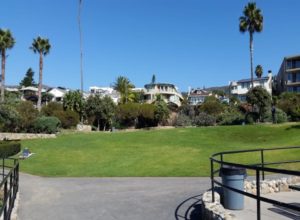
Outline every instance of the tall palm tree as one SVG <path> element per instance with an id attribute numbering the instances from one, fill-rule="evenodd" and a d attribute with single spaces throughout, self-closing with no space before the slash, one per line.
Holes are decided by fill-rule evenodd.
<path id="1" fill-rule="evenodd" d="M 31 47 L 30 48 L 34 53 L 38 53 L 39 55 L 39 75 L 38 94 L 38 100 L 37 107 L 40 112 L 41 109 L 41 103 L 42 97 L 41 93 L 42 89 L 43 68 L 43 56 L 46 56 L 50 51 L 51 46 L 49 42 L 49 39 L 45 38 L 41 38 L 39 35 L 36 39 L 33 39 L 33 42 Z"/>
<path id="2" fill-rule="evenodd" d="M 119 76 L 116 80 L 116 81 L 113 86 L 114 89 L 120 93 L 121 97 L 121 103 L 126 103 L 132 101 L 134 98 L 134 94 L 133 96 L 132 91 L 131 89 L 135 87 L 130 81 L 129 79 L 123 76 Z"/>
<path id="3" fill-rule="evenodd" d="M 263 74 L 263 69 L 261 65 L 257 65 L 255 69 L 255 73 L 257 77 L 257 78 L 261 78 L 261 77 Z"/>
<path id="4" fill-rule="evenodd" d="M 261 32 L 263 28 L 263 16 L 260 9 L 256 7 L 256 3 L 252 2 L 251 2 L 246 6 L 245 7 L 243 13 L 244 16 L 239 17 L 240 24 L 239 22 L 239 29 L 241 33 L 249 32 L 250 38 L 250 55 L 251 75 L 251 84 L 253 89 L 253 36 L 255 32 Z"/>
<path id="5" fill-rule="evenodd" d="M 4 102 L 5 83 L 5 71 L 6 55 L 6 51 L 7 49 L 11 49 L 14 46 L 15 42 L 15 41 L 10 31 L 11 30 L 0 29 L 0 43 L 1 61 L 2 61 L 1 64 L 1 102 Z"/>

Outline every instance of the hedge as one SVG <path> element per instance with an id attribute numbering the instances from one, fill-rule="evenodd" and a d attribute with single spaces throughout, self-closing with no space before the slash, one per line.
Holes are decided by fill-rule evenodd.
<path id="1" fill-rule="evenodd" d="M 21 151 L 21 144 L 19 142 L 11 141 L 0 141 L 0 158 L 6 158 L 15 155 Z"/>

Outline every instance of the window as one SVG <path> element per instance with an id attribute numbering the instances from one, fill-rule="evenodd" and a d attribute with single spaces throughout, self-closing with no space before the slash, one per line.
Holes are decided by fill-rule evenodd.
<path id="1" fill-rule="evenodd" d="M 300 72 L 297 72 L 296 75 L 296 82 L 300 82 Z"/>
<path id="2" fill-rule="evenodd" d="M 292 73 L 288 73 L 288 81 L 291 82 L 292 80 Z"/>
<path id="3" fill-rule="evenodd" d="M 244 88 L 249 88 L 250 87 L 250 83 L 249 82 L 245 82 L 241 84 L 241 87 Z"/>

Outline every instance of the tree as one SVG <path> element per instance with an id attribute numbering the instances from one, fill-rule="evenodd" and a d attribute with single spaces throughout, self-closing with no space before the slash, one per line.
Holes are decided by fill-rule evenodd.
<path id="1" fill-rule="evenodd" d="M 249 32 L 250 38 L 250 56 L 251 76 L 251 84 L 253 89 L 253 82 L 253 36 L 255 32 L 261 32 L 263 28 L 263 17 L 260 9 L 256 7 L 256 3 L 252 2 L 251 2 L 246 6 L 245 7 L 243 12 L 244 16 L 239 17 L 240 24 L 239 22 L 239 29 L 241 33 Z"/>
<path id="2" fill-rule="evenodd" d="M 64 110 L 68 109 L 78 113 L 81 119 L 82 115 L 83 117 L 84 111 L 84 105 L 85 105 L 84 101 L 83 96 L 80 91 L 76 90 L 78 91 L 70 91 L 64 95 L 63 102 L 63 106 Z"/>
<path id="3" fill-rule="evenodd" d="M 38 53 L 39 55 L 39 75 L 38 94 L 38 100 L 37 107 L 39 111 L 41 110 L 41 106 L 42 96 L 41 92 L 42 90 L 43 69 L 43 56 L 46 56 L 50 51 L 51 46 L 49 42 L 49 39 L 43 38 L 42 39 L 39 35 L 36 39 L 33 39 L 33 42 L 31 47 L 30 48 L 34 53 Z"/>
<path id="4" fill-rule="evenodd" d="M 259 120 L 262 121 L 263 119 L 264 114 L 266 113 L 271 104 L 271 97 L 267 90 L 259 86 L 252 88 L 247 92 L 246 98 L 247 102 L 253 106 L 256 111 L 251 111 L 253 112 L 257 112 L 258 114 Z"/>
<path id="5" fill-rule="evenodd" d="M 123 76 L 119 76 L 116 80 L 116 81 L 113 86 L 114 89 L 120 93 L 121 98 L 120 103 L 125 104 L 123 103 L 131 102 L 134 100 L 134 96 L 132 92 L 132 88 L 136 87 L 131 83 L 129 79 Z"/>
<path id="6" fill-rule="evenodd" d="M 4 97 L 5 89 L 5 71 L 6 55 L 6 51 L 7 49 L 11 49 L 14 45 L 15 44 L 15 40 L 12 35 L 10 31 L 11 30 L 0 29 L 0 43 L 1 61 L 2 61 L 1 64 L 1 102 L 3 103 L 5 99 Z"/>
<path id="7" fill-rule="evenodd" d="M 105 129 L 112 124 L 112 119 L 114 115 L 116 106 L 115 105 L 113 101 L 110 97 L 106 96 L 102 98 L 98 95 L 94 95 L 96 96 L 90 96 L 87 100 L 86 107 L 85 109 L 89 117 L 93 117 L 97 124 L 97 130 L 100 130 L 101 124 L 103 128 L 103 130 L 107 130 Z"/>
<path id="8" fill-rule="evenodd" d="M 205 112 L 205 113 L 210 115 L 217 116 L 221 114 L 224 110 L 224 105 L 216 98 L 212 96 L 208 96 L 205 100 L 200 106 L 199 108 L 200 112 Z"/>
<path id="9" fill-rule="evenodd" d="M 257 77 L 257 78 L 261 78 L 263 74 L 263 69 L 261 65 L 257 65 L 255 69 L 255 73 Z"/>
<path id="10" fill-rule="evenodd" d="M 154 73 L 152 76 L 151 84 L 155 84 L 156 80 L 156 77 Z"/>
<path id="11" fill-rule="evenodd" d="M 19 85 L 22 87 L 22 86 L 25 87 L 32 86 L 36 86 L 36 84 L 34 80 L 34 70 L 33 72 L 32 68 L 29 68 L 26 73 L 24 78 L 23 79 L 20 83 Z"/>

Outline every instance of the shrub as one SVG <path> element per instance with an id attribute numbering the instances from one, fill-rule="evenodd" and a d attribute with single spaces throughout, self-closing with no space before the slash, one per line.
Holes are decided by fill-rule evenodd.
<path id="1" fill-rule="evenodd" d="M 278 107 L 284 111 L 290 118 L 293 121 L 300 121 L 300 94 L 288 92 L 287 93 L 283 93 L 277 103 L 277 107 Z"/>
<path id="2" fill-rule="evenodd" d="M 275 117 L 276 124 L 277 123 L 282 123 L 287 122 L 288 118 L 287 120 L 287 114 L 282 110 L 278 108 L 276 108 Z M 265 121 L 268 122 L 273 122 L 272 118 L 272 114 L 271 109 L 269 109 L 265 117 Z"/>
<path id="3" fill-rule="evenodd" d="M 48 116 L 54 116 L 54 112 L 61 111 L 63 110 L 63 105 L 61 103 L 55 102 L 51 102 L 46 105 L 42 107 L 41 111 L 43 115 Z"/>
<path id="4" fill-rule="evenodd" d="M 53 116 L 57 117 L 59 119 L 61 123 L 61 127 L 67 129 L 74 127 L 79 123 L 79 117 L 78 113 L 75 112 L 68 109 L 66 110 L 61 110 L 55 111 L 53 112 Z"/>
<path id="5" fill-rule="evenodd" d="M 31 131 L 33 124 L 34 120 L 38 117 L 38 110 L 36 109 L 31 101 L 23 101 L 19 103 L 16 108 L 20 117 L 20 122 L 19 124 L 21 131 L 27 132 Z"/>
<path id="6" fill-rule="evenodd" d="M 230 112 L 225 112 L 224 115 L 223 113 L 219 119 L 219 124 L 222 125 L 239 125 L 243 123 L 245 118 L 244 115 L 237 111 L 234 111 Z"/>
<path id="7" fill-rule="evenodd" d="M 157 124 L 157 123 L 154 116 L 155 110 L 156 110 L 154 105 L 152 104 L 141 104 L 139 107 L 138 118 L 138 122 L 137 127 L 140 128 L 145 127 L 149 127 L 156 126 Z"/>
<path id="8" fill-rule="evenodd" d="M 4 141 L 0 141 L 0 158 L 6 158 L 14 155 L 20 152 L 21 148 L 21 144 L 18 142 Z"/>
<path id="9" fill-rule="evenodd" d="M 217 116 L 221 114 L 224 110 L 224 105 L 216 98 L 212 96 L 206 98 L 203 104 L 201 104 L 199 108 L 200 112 L 203 112 L 210 115 Z"/>
<path id="10" fill-rule="evenodd" d="M 215 125 L 216 121 L 216 118 L 214 116 L 207 114 L 203 112 L 202 112 L 200 113 L 199 114 L 199 115 L 195 117 L 193 123 L 198 126 L 210 126 Z"/>
<path id="11" fill-rule="evenodd" d="M 248 124 L 253 124 L 259 120 L 259 114 L 256 112 L 250 112 L 246 114 L 245 118 L 245 122 Z"/>
<path id="12" fill-rule="evenodd" d="M 118 106 L 116 113 L 116 119 L 118 123 L 119 121 L 120 126 L 135 126 L 136 124 L 136 120 L 139 114 L 139 104 L 135 103 L 129 103 L 125 104 L 122 104 Z"/>
<path id="13" fill-rule="evenodd" d="M 191 126 L 192 124 L 192 120 L 187 115 L 183 114 L 179 114 L 176 119 L 175 122 L 175 126 Z"/>
<path id="14" fill-rule="evenodd" d="M 2 104 L 1 106 L 0 104 L 0 131 L 5 132 L 14 132 L 18 131 L 19 126 L 20 117 L 16 109 L 9 105 Z"/>
<path id="15" fill-rule="evenodd" d="M 49 116 L 44 116 L 37 118 L 34 122 L 33 127 L 34 131 L 38 133 L 50 133 L 48 134 L 56 133 L 58 130 L 61 124 L 61 123 L 57 117 Z"/>

